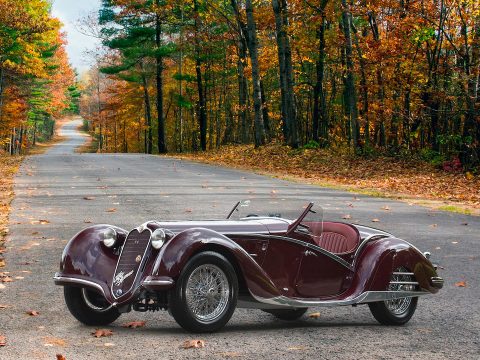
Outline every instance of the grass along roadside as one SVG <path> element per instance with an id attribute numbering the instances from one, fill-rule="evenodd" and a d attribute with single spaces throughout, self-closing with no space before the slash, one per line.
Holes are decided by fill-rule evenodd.
<path id="1" fill-rule="evenodd" d="M 440 210 L 475 215 L 480 215 L 480 178 L 444 172 L 427 163 L 420 161 L 381 157 L 367 159 L 336 153 L 330 150 L 312 149 L 294 150 L 276 143 L 257 149 L 249 145 L 226 146 L 214 151 L 202 153 L 175 154 L 170 156 L 182 159 L 232 167 L 282 179 L 348 191 L 376 197 L 392 198 Z"/>

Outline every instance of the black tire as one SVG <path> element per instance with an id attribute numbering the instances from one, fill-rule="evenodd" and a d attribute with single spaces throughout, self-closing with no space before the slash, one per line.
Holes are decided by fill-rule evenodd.
<path id="1" fill-rule="evenodd" d="M 179 325 L 188 331 L 197 333 L 214 332 L 222 328 L 229 321 L 235 310 L 238 296 L 238 281 L 234 267 L 230 263 L 224 256 L 218 253 L 209 251 L 200 253 L 190 259 L 183 270 L 175 287 L 169 294 L 169 311 Z M 198 313 L 200 309 L 193 309 L 191 305 L 195 295 L 192 294 L 190 288 L 187 294 L 187 285 L 193 286 L 194 280 L 203 279 L 202 272 L 209 274 L 215 274 L 215 284 L 217 291 L 213 288 L 202 292 L 198 295 L 196 301 L 200 298 L 201 304 L 206 306 L 211 302 L 216 303 L 217 299 L 220 299 L 214 310 L 208 314 L 203 315 Z"/>
<path id="2" fill-rule="evenodd" d="M 64 295 L 67 307 L 72 315 L 79 321 L 86 325 L 93 326 L 102 326 L 110 324 L 118 318 L 121 314 L 116 308 L 110 308 L 108 302 L 99 293 L 89 290 L 76 287 L 64 286 Z"/>
<path id="3" fill-rule="evenodd" d="M 411 318 L 414 314 L 417 306 L 418 299 L 417 297 L 411 298 L 411 302 L 406 311 L 401 314 L 392 313 L 385 303 L 386 302 L 381 302 L 369 303 L 369 307 L 371 312 L 374 317 L 380 324 L 385 325 L 394 326 L 398 326 L 406 324 Z"/>
<path id="4" fill-rule="evenodd" d="M 299 319 L 307 312 L 308 308 L 300 308 L 298 309 L 279 309 L 263 310 L 266 312 L 272 315 L 281 320 L 288 321 L 293 321 Z"/>
<path id="5" fill-rule="evenodd" d="M 375 319 L 382 325 L 397 326 L 404 325 L 411 319 L 415 312 L 418 301 L 418 297 L 404 298 L 393 300 L 370 303 L 368 304 L 371 312 Z M 392 274 L 391 280 L 396 281 L 401 281 L 412 282 L 416 279 L 411 275 L 395 275 L 395 272 L 409 272 L 406 268 L 401 267 Z M 396 285 L 392 284 L 388 286 L 387 290 L 394 291 L 399 291 L 403 290 L 412 291 L 416 290 L 417 286 L 413 285 Z"/>

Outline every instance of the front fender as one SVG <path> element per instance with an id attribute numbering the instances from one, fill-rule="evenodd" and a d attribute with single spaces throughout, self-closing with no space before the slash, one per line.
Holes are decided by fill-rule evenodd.
<path id="1" fill-rule="evenodd" d="M 60 265 L 60 272 L 55 275 L 55 282 L 59 285 L 76 285 L 102 291 L 108 301 L 113 302 L 110 290 L 111 284 L 118 258 L 111 249 L 106 248 L 102 243 L 104 230 L 111 228 L 115 229 L 119 237 L 119 241 L 124 241 L 127 235 L 127 231 L 118 227 L 109 225 L 96 225 L 87 228 L 81 231 L 72 238 L 64 249 Z"/>
<path id="2" fill-rule="evenodd" d="M 184 231 L 178 234 L 164 246 L 158 256 L 154 266 L 152 274 L 157 277 L 166 277 L 171 278 L 177 281 L 182 271 L 191 257 L 200 252 L 218 248 L 223 253 L 227 253 L 229 258 L 234 260 L 237 264 L 233 264 L 241 273 L 236 276 L 243 276 L 249 291 L 253 295 L 258 297 L 269 298 L 279 296 L 279 292 L 269 277 L 248 253 L 240 246 L 232 240 L 227 237 L 212 230 L 201 228 L 197 228 Z"/>

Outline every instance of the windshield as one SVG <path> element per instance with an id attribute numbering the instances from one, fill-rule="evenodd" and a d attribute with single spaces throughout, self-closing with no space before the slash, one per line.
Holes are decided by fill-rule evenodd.
<path id="1" fill-rule="evenodd" d="M 303 214 L 304 216 L 299 223 L 299 230 L 306 230 L 315 226 L 315 233 L 319 233 L 318 236 L 322 232 L 323 216 L 323 209 L 309 201 L 285 198 L 272 198 L 262 199 L 249 199 L 238 202 L 226 218 L 234 220 L 244 220 L 255 217 L 266 218 L 280 218 L 290 220 L 292 224 L 298 220 Z M 310 211 L 306 212 L 309 207 Z"/>

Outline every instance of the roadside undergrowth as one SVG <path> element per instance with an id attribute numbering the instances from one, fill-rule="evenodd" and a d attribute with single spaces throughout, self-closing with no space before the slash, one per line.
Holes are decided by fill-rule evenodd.
<path id="1" fill-rule="evenodd" d="M 257 149 L 250 145 L 225 146 L 217 150 L 201 153 L 175 154 L 174 157 L 254 171 L 269 176 L 355 192 L 373 196 L 400 199 L 438 209 L 476 215 L 480 215 L 480 178 L 457 173 L 448 173 L 422 161 L 411 159 L 402 159 L 386 157 L 364 158 L 322 149 L 304 149 L 296 150 L 277 144 L 271 144 Z"/>

